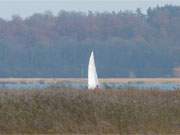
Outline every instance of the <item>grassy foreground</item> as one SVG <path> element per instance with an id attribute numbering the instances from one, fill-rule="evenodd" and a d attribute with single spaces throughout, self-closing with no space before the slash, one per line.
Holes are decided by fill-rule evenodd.
<path id="1" fill-rule="evenodd" d="M 149 90 L 145 91 L 135 90 L 108 90 L 104 91 L 72 90 L 46 90 L 42 91 L 38 90 L 28 90 L 30 91 L 14 90 L 10 91 L 0 90 L 0 133 L 5 133 L 9 134 L 14 133 L 35 133 L 33 134 L 42 133 L 52 134 L 55 133 L 75 133 L 79 134 L 80 133 L 84 134 L 88 133 L 95 134 L 105 134 L 107 133 L 114 134 L 180 134 L 180 91 L 167 91 Z"/>

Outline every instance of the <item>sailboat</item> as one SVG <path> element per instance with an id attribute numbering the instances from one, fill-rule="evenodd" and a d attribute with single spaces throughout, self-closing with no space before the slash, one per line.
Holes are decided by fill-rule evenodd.
<path id="1" fill-rule="evenodd" d="M 88 89 L 92 89 L 91 90 L 99 88 L 99 83 L 97 74 L 96 69 L 94 57 L 94 54 L 92 50 L 91 55 L 89 60 L 88 71 Z"/>

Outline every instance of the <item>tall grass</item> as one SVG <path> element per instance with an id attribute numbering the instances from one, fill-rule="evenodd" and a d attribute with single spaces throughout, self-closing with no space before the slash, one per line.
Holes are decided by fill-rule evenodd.
<path id="1" fill-rule="evenodd" d="M 144 91 L 136 90 L 105 90 L 99 91 L 77 90 L 27 90 L 0 90 L 0 132 L 8 134 L 17 133 L 33 133 L 35 134 L 40 133 L 44 134 L 45 133 L 49 134 L 56 133 L 71 133 L 84 134 L 88 133 L 95 134 L 107 134 L 105 133 L 115 134 L 180 134 L 180 91 L 168 91 L 148 90 Z"/>

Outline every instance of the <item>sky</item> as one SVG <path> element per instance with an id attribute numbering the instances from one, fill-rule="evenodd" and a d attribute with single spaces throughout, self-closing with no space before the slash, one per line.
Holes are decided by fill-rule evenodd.
<path id="1" fill-rule="evenodd" d="M 12 15 L 19 15 L 24 18 L 29 16 L 33 14 L 34 13 L 42 13 L 46 11 L 52 11 L 55 16 L 60 10 L 64 10 L 73 11 L 71 10 L 79 11 L 83 11 L 85 12 L 89 10 L 102 12 L 105 11 L 109 11 L 130 10 L 135 10 L 138 8 L 142 9 L 144 13 L 148 7 L 153 7 L 158 6 L 156 5 L 162 6 L 167 4 L 178 5 L 180 6 L 180 0 L 0 0 L 0 17 L 6 19 L 11 19 Z"/>

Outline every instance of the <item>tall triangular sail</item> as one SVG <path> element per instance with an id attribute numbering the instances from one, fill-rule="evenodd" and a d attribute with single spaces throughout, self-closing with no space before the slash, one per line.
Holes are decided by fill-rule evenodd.
<path id="1" fill-rule="evenodd" d="M 89 60 L 88 71 L 88 89 L 94 89 L 99 88 L 99 83 L 97 74 L 96 69 L 94 57 L 94 54 L 92 50 L 92 52 Z"/>

